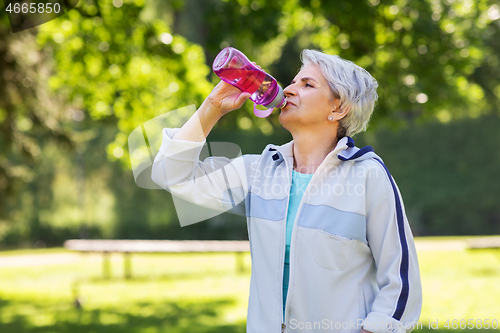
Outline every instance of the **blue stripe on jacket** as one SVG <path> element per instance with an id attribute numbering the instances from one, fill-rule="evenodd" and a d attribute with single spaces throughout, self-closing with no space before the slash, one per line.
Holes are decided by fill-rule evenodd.
<path id="1" fill-rule="evenodd" d="M 403 314 L 408 300 L 409 292 L 409 254 L 404 227 L 404 220 L 400 198 L 394 181 L 387 167 L 378 159 L 374 158 L 385 170 L 391 183 L 394 193 L 396 205 L 397 224 L 402 251 L 402 258 L 400 268 L 400 275 L 402 282 L 402 286 L 395 311 L 392 316 L 395 319 L 399 321 Z"/>

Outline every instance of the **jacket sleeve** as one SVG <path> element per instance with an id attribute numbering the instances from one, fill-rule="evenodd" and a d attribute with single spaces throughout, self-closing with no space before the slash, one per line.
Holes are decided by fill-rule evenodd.
<path id="1" fill-rule="evenodd" d="M 202 162 L 199 158 L 202 151 L 207 152 L 209 148 L 207 142 L 195 142 L 180 140 L 173 140 L 172 138 L 178 130 L 165 128 L 162 133 L 162 143 L 152 166 L 152 180 L 162 188 L 171 192 L 174 197 L 174 203 L 176 197 L 199 206 L 222 212 L 231 210 L 244 215 L 244 202 L 252 172 L 253 163 L 258 159 L 259 155 L 245 155 L 232 159 L 224 157 L 209 157 Z M 216 154 L 218 150 L 211 146 L 212 153 Z M 218 151 L 222 150 L 219 144 Z"/>
<path id="2" fill-rule="evenodd" d="M 376 274 L 375 279 L 378 289 L 371 309 L 364 322 L 365 330 L 377 333 L 410 332 L 417 325 L 421 310 L 422 300 L 422 293 L 417 255 L 412 233 L 405 213 L 402 198 L 394 180 L 381 160 L 374 159 L 375 166 L 370 170 L 366 185 L 366 195 L 367 238 L 376 264 Z"/>

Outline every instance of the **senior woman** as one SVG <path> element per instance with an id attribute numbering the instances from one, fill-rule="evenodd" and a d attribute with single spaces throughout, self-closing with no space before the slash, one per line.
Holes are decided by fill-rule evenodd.
<path id="1" fill-rule="evenodd" d="M 410 332 L 418 322 L 421 306 L 421 288 L 416 250 L 399 191 L 387 168 L 371 147 L 356 148 L 351 137 L 366 128 L 377 98 L 377 82 L 367 71 L 349 61 L 314 50 L 304 50 L 301 56 L 303 64 L 301 70 L 284 90 L 287 101 L 279 116 L 280 123 L 292 134 L 293 141 L 282 146 L 268 145 L 260 155 L 244 155 L 232 160 L 214 157 L 200 163 L 199 154 L 212 127 L 225 114 L 240 107 L 250 95 L 222 81 L 213 90 L 197 111 L 181 129 L 164 129 L 161 147 L 153 165 L 152 178 L 157 184 L 178 196 L 199 205 L 223 211 L 230 209 L 246 214 L 251 249 L 252 269 L 247 324 L 247 333 L 307 332 Z"/>

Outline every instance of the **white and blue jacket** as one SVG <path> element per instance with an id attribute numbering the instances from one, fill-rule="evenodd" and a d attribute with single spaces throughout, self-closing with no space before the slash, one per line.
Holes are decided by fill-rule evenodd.
<path id="1" fill-rule="evenodd" d="M 410 332 L 419 318 L 422 300 L 420 277 L 415 246 L 398 187 L 380 158 L 376 155 L 371 147 L 356 148 L 350 136 L 342 138 L 317 169 L 304 194 L 295 219 L 290 251 L 290 279 L 284 319 L 282 289 L 285 246 L 286 217 L 293 165 L 293 141 L 282 146 L 268 145 L 260 155 L 244 155 L 234 159 L 212 157 L 201 162 L 198 157 L 206 142 L 193 142 L 171 139 L 177 130 L 164 128 L 162 144 L 153 164 L 152 177 L 154 182 L 174 195 L 201 206 L 221 211 L 233 210 L 246 214 L 251 253 L 252 267 L 247 323 L 247 333 L 312 332 L 337 332 L 358 333 L 362 327 L 371 332 Z"/>

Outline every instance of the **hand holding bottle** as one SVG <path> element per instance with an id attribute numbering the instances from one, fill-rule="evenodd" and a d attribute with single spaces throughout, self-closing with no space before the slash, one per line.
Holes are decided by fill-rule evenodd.
<path id="1" fill-rule="evenodd" d="M 174 136 L 172 139 L 179 140 L 198 142 L 204 141 L 214 126 L 224 114 L 239 108 L 251 94 L 242 92 L 238 89 L 222 81 L 212 90 L 212 91 L 196 112 L 182 127 Z"/>
<path id="2" fill-rule="evenodd" d="M 267 117 L 272 111 L 274 107 L 280 107 L 285 104 L 285 99 L 282 88 L 278 85 L 275 79 L 265 72 L 257 65 L 246 58 L 242 53 L 235 49 L 231 48 L 226 48 L 219 55 L 214 62 L 213 68 L 215 72 L 221 79 L 221 80 L 205 100 L 197 111 L 184 125 L 175 135 L 172 139 L 200 142 L 206 139 L 216 122 L 225 114 L 242 106 L 245 101 L 249 98 L 254 102 L 254 113 L 260 117 Z M 270 108 L 267 110 L 257 110 L 255 104 L 260 104 Z"/>
<path id="3" fill-rule="evenodd" d="M 207 99 L 213 107 L 213 112 L 218 112 L 222 116 L 227 113 L 241 107 L 245 101 L 249 98 L 251 94 L 246 92 L 243 92 L 237 88 L 221 80 L 212 91 L 207 98 Z"/>
<path id="4" fill-rule="evenodd" d="M 212 105 L 216 109 L 220 112 L 220 116 L 224 115 L 231 111 L 235 110 L 241 107 L 244 103 L 251 95 L 249 92 L 243 92 L 238 88 L 221 80 L 212 91 L 207 98 Z M 237 59 L 235 56 L 230 63 L 228 68 L 235 68 L 237 65 Z M 261 67 L 254 62 L 251 63 L 261 71 Z"/>

